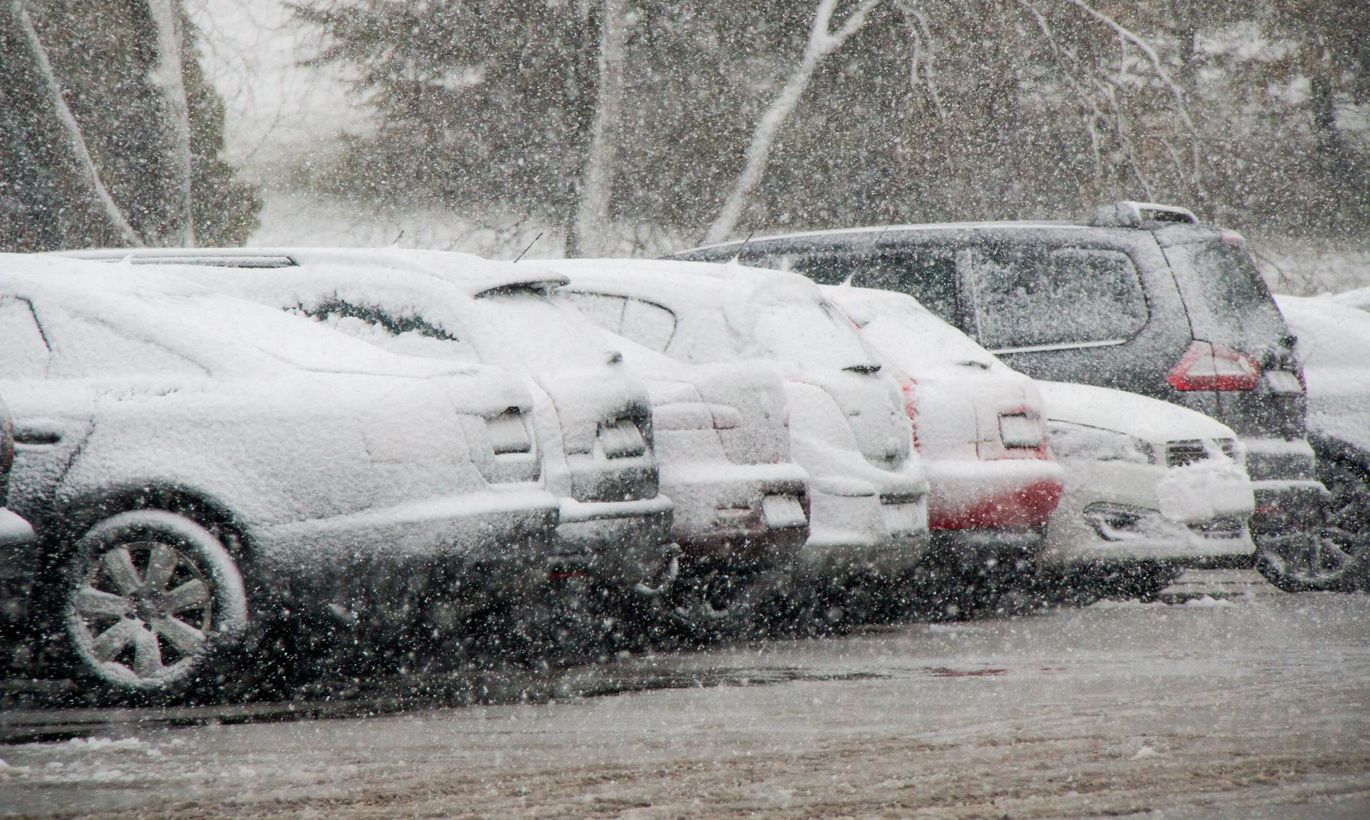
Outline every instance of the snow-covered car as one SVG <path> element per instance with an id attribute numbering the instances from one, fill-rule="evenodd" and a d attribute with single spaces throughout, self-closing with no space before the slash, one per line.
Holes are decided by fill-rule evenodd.
<path id="1" fill-rule="evenodd" d="M 933 579 L 939 596 L 980 589 L 992 594 L 993 581 L 1011 583 L 1017 566 L 1030 563 L 1041 548 L 1049 518 L 1062 492 L 1062 469 L 1049 454 L 1042 401 L 1033 380 L 1008 368 L 968 337 L 939 319 L 910 296 L 893 291 L 824 285 L 823 292 L 846 313 L 899 379 L 931 489 L 928 512 L 934 547 L 928 564 L 946 566 L 953 578 Z"/>
<path id="2" fill-rule="evenodd" d="M 1365 311 L 1370 311 L 1370 286 L 1346 291 L 1331 296 L 1332 300 L 1340 304 Z M 1277 296 L 1277 302 L 1289 297 Z"/>
<path id="3" fill-rule="evenodd" d="M 6 405 L 0 400 L 0 640 L 7 641 L 9 651 L 0 660 L 0 668 L 20 662 L 25 651 L 13 639 L 26 619 L 27 599 L 26 589 L 29 581 L 24 570 L 24 557 L 31 553 L 35 533 L 30 524 L 7 507 L 9 477 L 15 454 L 12 420 Z"/>
<path id="4" fill-rule="evenodd" d="M 1300 565 L 1320 567 L 1325 572 L 1343 574 L 1342 588 L 1370 588 L 1370 313 L 1349 306 L 1341 298 L 1279 296 L 1275 300 L 1297 340 L 1296 350 L 1302 362 L 1308 397 L 1308 438 L 1316 453 L 1319 477 L 1330 491 L 1324 537 L 1317 554 Z M 1370 308 L 1370 289 L 1365 289 L 1365 305 Z"/>
<path id="5" fill-rule="evenodd" d="M 590 569 L 628 597 L 624 603 L 640 614 L 663 611 L 703 626 L 722 618 L 725 600 L 754 580 L 791 566 L 808 533 L 806 473 L 790 459 L 783 387 L 774 373 L 758 368 L 688 366 L 609 334 L 554 296 L 564 277 L 536 266 L 495 262 L 464 254 L 435 252 L 278 249 L 266 251 L 139 252 L 132 261 L 188 261 L 245 267 L 226 279 L 221 268 L 179 272 L 241 295 L 308 312 L 393 350 L 418 355 L 497 362 L 526 373 L 539 401 L 539 416 L 550 440 L 563 444 L 548 470 L 549 487 L 564 493 L 559 541 L 568 572 L 577 558 L 594 555 Z M 645 461 L 652 469 L 636 483 L 622 481 L 624 467 L 642 470 Z M 621 429 L 626 407 L 632 407 L 635 430 Z M 651 422 L 641 418 L 650 397 Z"/>
<path id="6" fill-rule="evenodd" d="M 659 577 L 673 557 L 671 500 L 660 492 L 649 397 L 645 386 L 623 366 L 621 353 L 602 340 L 576 332 L 585 322 L 580 316 L 548 300 L 547 290 L 559 283 L 531 266 L 483 264 L 460 283 L 444 280 L 417 263 L 414 256 L 396 249 L 215 249 L 90 252 L 82 256 L 138 266 L 150 265 L 225 293 L 300 313 L 389 351 L 413 357 L 498 366 L 519 374 L 534 397 L 534 425 L 540 442 L 546 488 L 561 498 L 555 549 L 558 579 L 592 570 L 616 592 L 630 591 Z"/>
<path id="7" fill-rule="evenodd" d="M 532 399 L 519 378 L 500 369 L 398 357 L 296 317 L 155 273 L 51 257 L 4 256 L 0 264 L 0 389 L 14 414 L 17 449 L 8 502 L 38 530 L 40 547 L 25 560 L 32 640 L 61 635 L 62 652 L 96 690 L 115 695 L 211 696 L 223 681 L 238 686 L 308 660 L 249 651 L 271 635 L 451 635 L 464 618 L 524 595 L 545 576 L 559 504 L 542 485 L 540 447 L 531 423 Z M 376 644 L 375 652 L 405 649 Z"/>
<path id="8" fill-rule="evenodd" d="M 696 363 L 767 362 L 785 381 L 790 418 L 791 450 L 796 461 L 809 472 L 810 534 L 799 561 L 806 587 L 826 596 L 864 578 L 884 582 L 903 577 L 921 558 L 927 546 L 927 480 L 916 452 L 898 385 L 852 326 L 810 281 L 793 275 L 734 266 L 640 260 L 567 260 L 548 264 L 572 280 L 563 290 L 579 308 L 614 332 L 679 360 Z"/>
<path id="9" fill-rule="evenodd" d="M 1152 597 L 1174 579 L 1184 567 L 1228 559 L 1249 560 L 1255 549 L 1247 526 L 1255 505 L 1253 486 L 1244 467 L 1244 452 L 1235 433 L 1227 426 L 1193 410 L 1132 393 L 1086 385 L 1038 381 L 1044 401 L 1051 449 L 1066 470 L 1063 497 L 1049 522 L 1046 545 L 1038 560 L 1044 579 L 1100 593 Z"/>

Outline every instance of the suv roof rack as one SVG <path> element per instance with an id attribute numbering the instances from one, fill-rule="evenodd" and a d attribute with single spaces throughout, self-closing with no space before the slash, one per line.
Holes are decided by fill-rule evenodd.
<path id="1" fill-rule="evenodd" d="M 1199 220 L 1193 212 L 1185 208 L 1162 204 L 1131 201 L 1120 201 L 1115 203 L 1098 205 L 1087 223 L 1092 226 L 1105 227 L 1143 227 L 1148 224 L 1197 224 Z"/>

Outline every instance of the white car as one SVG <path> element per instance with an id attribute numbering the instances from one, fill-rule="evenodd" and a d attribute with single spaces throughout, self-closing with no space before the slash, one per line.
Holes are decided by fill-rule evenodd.
<path id="1" fill-rule="evenodd" d="M 933 538 L 927 580 L 933 601 L 965 611 L 991 604 L 1000 590 L 1011 587 L 1030 566 L 1043 544 L 1049 518 L 1062 492 L 1062 470 L 1049 453 L 1042 399 L 1033 380 L 1007 367 L 965 335 L 931 313 L 910 296 L 895 291 L 827 285 L 822 291 L 845 312 L 898 378 L 930 484 L 929 523 Z"/>
<path id="2" fill-rule="evenodd" d="M 1339 304 L 1366 311 L 1370 311 L 1370 287 L 1363 287 L 1332 295 L 1331 299 Z M 1277 296 L 1277 304 L 1288 298 L 1300 298 L 1294 297 Z"/>
<path id="3" fill-rule="evenodd" d="M 786 380 L 793 458 L 808 471 L 811 506 L 810 533 L 801 557 L 802 572 L 826 592 L 863 578 L 886 582 L 901 578 L 920 560 L 927 546 L 927 479 L 915 451 L 899 388 L 852 326 L 810 281 L 795 275 L 727 265 L 637 260 L 568 260 L 548 264 L 572 280 L 564 290 L 580 308 L 612 331 L 679 360 L 696 363 L 765 362 Z"/>
<path id="4" fill-rule="evenodd" d="M 303 629 L 316 637 L 385 634 L 396 639 L 370 649 L 405 654 L 405 635 L 455 634 L 465 616 L 518 599 L 544 579 L 559 505 L 543 485 L 539 447 L 531 425 L 532 399 L 521 380 L 501 369 L 397 357 L 280 311 L 210 292 L 178 278 L 55 257 L 5 256 L 0 260 L 0 390 L 14 414 L 17 449 L 8 502 L 39 530 L 41 550 L 26 557 L 31 635 L 37 644 L 59 634 L 78 672 L 106 693 L 213 697 L 220 683 L 263 679 L 308 659 L 243 655 L 255 638 Z"/>
<path id="5" fill-rule="evenodd" d="M 1236 434 L 1227 426 L 1193 410 L 1135 394 L 1094 386 L 1038 381 L 1044 399 L 1051 449 L 1066 471 L 1063 498 L 1049 521 L 1047 543 L 1038 560 L 1045 577 L 1106 593 L 1151 597 L 1171 582 L 1185 566 L 1226 558 L 1249 557 L 1255 552 L 1247 522 L 1254 509 L 1253 487 L 1244 467 L 1244 455 Z"/>
<path id="6" fill-rule="evenodd" d="M 534 266 L 495 262 L 464 254 L 412 251 L 276 249 L 140 252 L 129 257 L 136 262 L 196 262 L 218 268 L 174 268 L 178 272 L 236 294 L 299 310 L 395 351 L 414 355 L 496 362 L 525 373 L 538 399 L 539 428 L 547 438 L 547 486 L 563 495 L 558 541 L 563 564 L 560 574 L 578 571 L 581 560 L 625 597 L 618 604 L 641 615 L 665 613 L 703 624 L 720 619 L 739 576 L 791 565 L 807 534 L 806 473 L 789 459 L 783 389 L 772 373 L 720 368 L 689 368 L 608 334 L 553 296 L 564 277 Z M 226 277 L 222 266 L 243 268 Z"/>
<path id="7" fill-rule="evenodd" d="M 1311 564 L 1329 573 L 1342 573 L 1342 588 L 1370 588 L 1370 314 L 1348 306 L 1343 298 L 1309 298 L 1278 295 L 1275 300 L 1296 338 L 1296 351 L 1303 365 L 1307 391 L 1307 434 L 1317 456 L 1318 477 L 1330 491 L 1324 538 Z M 1370 308 L 1370 288 L 1342 295 L 1363 295 L 1363 304 Z"/>

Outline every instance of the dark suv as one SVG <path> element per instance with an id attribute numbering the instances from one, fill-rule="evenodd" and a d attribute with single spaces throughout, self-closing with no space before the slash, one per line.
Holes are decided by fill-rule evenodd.
<path id="1" fill-rule="evenodd" d="M 798 271 L 823 284 L 842 283 L 907 292 L 1020 371 L 1037 378 L 1093 384 L 1153 396 L 1198 410 L 1229 425 L 1243 438 L 1258 508 L 1252 522 L 1262 572 L 1286 589 L 1331 588 L 1341 583 L 1341 552 L 1326 548 L 1318 531 L 1326 490 L 1315 478 L 1313 453 L 1305 437 L 1305 393 L 1300 365 L 1293 352 L 1294 340 L 1237 233 L 1202 224 L 1186 209 L 1131 202 L 1101 206 L 1087 223 L 975 223 L 897 226 L 784 235 L 708 247 L 677 254 L 680 259 L 723 261 Z"/>

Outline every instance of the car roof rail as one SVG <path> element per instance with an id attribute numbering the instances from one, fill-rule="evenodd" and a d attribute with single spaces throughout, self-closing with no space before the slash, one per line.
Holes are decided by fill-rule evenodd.
<path id="1" fill-rule="evenodd" d="M 92 261 L 113 262 L 126 262 L 137 265 L 186 265 L 247 268 L 281 268 L 298 266 L 298 262 L 289 255 L 276 252 L 256 252 L 245 249 L 108 249 L 104 250 L 68 252 L 61 255 Z"/>
<path id="2" fill-rule="evenodd" d="M 1186 208 L 1162 204 L 1132 201 L 1121 201 L 1113 203 L 1096 206 L 1088 225 L 1102 227 L 1128 227 L 1141 228 L 1149 225 L 1180 224 L 1196 224 L 1200 221 L 1193 212 Z"/>

